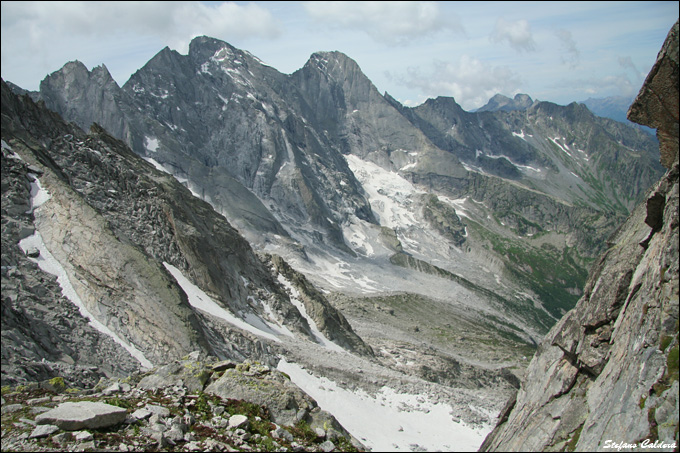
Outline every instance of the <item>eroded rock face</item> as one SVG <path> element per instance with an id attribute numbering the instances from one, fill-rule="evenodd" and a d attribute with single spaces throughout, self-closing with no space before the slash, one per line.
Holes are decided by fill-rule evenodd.
<path id="1" fill-rule="evenodd" d="M 673 450 L 678 443 L 678 140 L 678 22 L 669 34 L 656 64 L 629 113 L 628 117 L 651 127 L 657 127 L 662 149 L 662 161 L 669 169 L 662 179 L 650 190 L 647 201 L 636 208 L 625 223 L 609 240 L 611 247 L 592 268 L 582 297 L 576 306 L 549 332 L 532 361 L 514 403 L 502 414 L 498 425 L 482 445 L 480 451 L 596 451 L 613 442 L 641 445 L 643 441 L 659 441 Z"/>
<path id="2" fill-rule="evenodd" d="M 635 101 L 630 107 L 627 116 L 631 121 L 657 129 L 657 134 L 660 144 L 661 163 L 667 168 L 672 168 L 673 163 L 677 162 L 679 133 L 678 126 L 680 106 L 677 87 L 678 75 L 680 62 L 678 52 L 678 29 L 677 25 L 671 29 L 666 42 L 659 54 L 656 61 Z"/>

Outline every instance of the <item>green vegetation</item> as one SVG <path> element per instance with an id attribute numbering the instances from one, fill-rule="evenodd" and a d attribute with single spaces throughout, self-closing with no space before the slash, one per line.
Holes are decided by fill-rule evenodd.
<path id="1" fill-rule="evenodd" d="M 130 409 L 135 407 L 135 405 L 133 401 L 129 399 L 123 398 L 117 397 L 119 396 L 116 396 L 105 399 L 107 400 L 104 401 L 108 404 L 126 409 Z"/>
<path id="2" fill-rule="evenodd" d="M 53 388 L 56 392 L 60 392 L 66 389 L 66 385 L 63 378 L 61 377 L 54 377 L 48 381 L 49 383 Z"/>
<path id="3" fill-rule="evenodd" d="M 573 248 L 566 247 L 562 250 L 549 244 L 539 247 L 532 246 L 526 242 L 504 237 L 485 228 L 474 222 L 468 222 L 472 230 L 484 240 L 492 250 L 505 258 L 507 263 L 507 268 L 515 280 L 524 283 L 532 291 L 538 295 L 547 312 L 558 320 L 564 313 L 574 307 L 579 298 L 574 289 L 581 289 L 585 284 L 587 277 L 587 269 L 581 263 L 590 261 L 583 257 Z M 527 311 L 518 310 L 533 319 L 535 325 L 550 328 L 555 321 L 532 307 Z"/>
<path id="4" fill-rule="evenodd" d="M 578 442 L 584 425 L 580 425 L 574 432 L 571 438 L 567 444 L 566 450 L 570 452 L 574 452 Z"/>
<path id="5" fill-rule="evenodd" d="M 639 405 L 640 409 L 644 409 L 647 397 L 645 396 L 641 396 L 639 401 Z"/>
<path id="6" fill-rule="evenodd" d="M 289 427 L 289 431 L 296 437 L 302 438 L 305 441 L 311 443 L 317 441 L 318 437 L 316 433 L 307 422 L 303 420 L 299 420 L 293 427 Z"/>
<path id="7" fill-rule="evenodd" d="M 671 343 L 673 339 L 673 337 L 668 335 L 664 335 L 661 337 L 659 349 L 664 352 Z"/>

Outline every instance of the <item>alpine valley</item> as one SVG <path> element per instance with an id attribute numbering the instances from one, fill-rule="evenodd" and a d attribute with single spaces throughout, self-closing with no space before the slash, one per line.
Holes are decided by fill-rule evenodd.
<path id="1" fill-rule="evenodd" d="M 607 240 L 646 197 L 648 189 L 664 175 L 657 138 L 643 130 L 592 114 L 584 104 L 557 105 L 518 94 L 513 100 L 499 95 L 475 113 L 463 110 L 452 97 L 438 97 L 411 109 L 377 90 L 353 60 L 340 52 L 317 52 L 293 74 L 283 74 L 247 52 L 211 37 L 196 37 L 186 56 L 165 47 L 120 88 L 103 65 L 90 70 L 76 60 L 44 78 L 37 93 L 2 81 L 2 386 L 14 387 L 63 379 L 70 388 L 86 389 L 112 382 L 137 382 L 146 388 L 181 387 L 267 406 L 274 423 L 289 427 L 304 422 L 327 433 L 330 425 L 353 440 L 355 448 L 382 451 L 477 450 L 496 423 L 495 417 L 517 389 L 540 340 L 582 298 L 590 266 L 609 245 Z M 267 373 L 293 382 L 283 390 L 236 379 L 234 370 L 188 375 L 185 369 L 228 360 L 238 364 L 233 370 L 259 369 L 259 383 Z M 174 441 L 175 451 L 190 442 Z"/>

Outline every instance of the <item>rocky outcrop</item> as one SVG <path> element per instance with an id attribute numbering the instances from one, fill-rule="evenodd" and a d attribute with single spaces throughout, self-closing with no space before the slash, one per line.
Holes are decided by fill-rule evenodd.
<path id="1" fill-rule="evenodd" d="M 678 129 L 680 104 L 678 95 L 677 84 L 680 61 L 678 53 L 678 30 L 675 26 L 670 32 L 667 42 L 676 44 L 665 45 L 661 50 L 654 65 L 650 71 L 646 81 L 636 99 L 630 107 L 627 115 L 629 120 L 644 125 L 657 129 L 657 134 L 660 144 L 661 163 L 667 168 L 672 168 L 673 164 L 677 162 L 679 133 Z"/>
<path id="2" fill-rule="evenodd" d="M 14 388 L 2 386 L 2 451 L 156 451 L 365 451 L 365 447 L 348 433 L 332 415 L 320 409 L 315 401 L 297 388 L 284 373 L 256 363 L 223 362 L 194 352 L 178 361 L 169 363 L 143 374 L 135 374 L 124 379 L 101 380 L 94 389 L 69 388 L 49 389 L 37 383 Z M 185 373 L 169 378 L 165 370 L 177 365 L 185 369 Z M 204 375 L 203 384 L 196 387 L 191 374 Z"/>
<path id="3" fill-rule="evenodd" d="M 304 306 L 305 310 L 319 330 L 327 338 L 347 350 L 363 355 L 373 356 L 373 350 L 354 331 L 341 312 L 331 305 L 326 298 L 303 274 L 296 271 L 284 260 L 278 255 L 269 255 L 262 258 L 264 262 L 270 265 L 275 275 L 279 275 L 293 287 L 291 288 Z"/>
<path id="4" fill-rule="evenodd" d="M 63 430 L 74 431 L 84 429 L 96 429 L 105 428 L 122 423 L 126 417 L 126 409 L 99 402 L 83 401 L 81 402 L 68 402 L 62 403 L 55 408 L 38 415 L 35 420 L 38 425 L 54 425 Z"/>
<path id="5" fill-rule="evenodd" d="M 35 233 L 34 216 L 31 200 L 31 190 L 37 188 L 36 179 L 44 174 L 40 167 L 28 165 L 4 140 L 13 128 L 6 110 L 20 102 L 3 86 L 2 95 L 3 116 L 2 121 L 3 138 L 2 147 L 2 265 L 1 271 L 2 291 L 2 385 L 31 381 L 43 381 L 60 376 L 72 382 L 92 386 L 102 377 L 128 374 L 139 368 L 139 363 L 111 338 L 95 329 L 80 313 L 78 308 L 62 294 L 62 288 L 56 277 L 46 273 L 34 263 L 36 249 L 28 256 L 20 249 L 19 242 Z M 23 121 L 41 122 L 41 118 L 28 110 L 23 116 Z"/>
<path id="6" fill-rule="evenodd" d="M 679 187 L 677 120 L 678 76 L 678 22 L 670 32 L 656 63 L 628 116 L 650 126 L 657 127 L 667 172 L 648 194 L 646 203 L 640 204 L 609 240 L 610 247 L 592 268 L 582 297 L 576 306 L 548 333 L 531 363 L 514 402 L 502 413 L 498 425 L 482 445 L 481 451 L 594 451 L 617 447 L 625 452 L 655 444 L 658 451 L 676 451 L 678 443 L 678 305 L 679 284 L 678 223 Z"/>

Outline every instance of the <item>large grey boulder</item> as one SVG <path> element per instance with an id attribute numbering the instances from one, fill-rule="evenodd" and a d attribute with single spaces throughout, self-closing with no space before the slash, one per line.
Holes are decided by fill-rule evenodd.
<path id="1" fill-rule="evenodd" d="M 68 402 L 60 404 L 58 407 L 49 411 L 38 415 L 35 420 L 37 424 L 55 425 L 64 430 L 74 431 L 82 429 L 95 429 L 104 428 L 121 423 L 125 420 L 127 411 L 123 408 L 99 402 L 83 401 L 81 402 Z"/>

